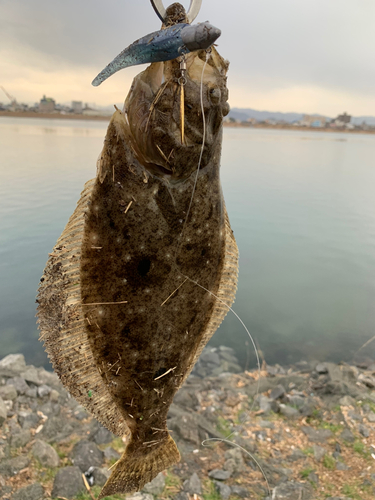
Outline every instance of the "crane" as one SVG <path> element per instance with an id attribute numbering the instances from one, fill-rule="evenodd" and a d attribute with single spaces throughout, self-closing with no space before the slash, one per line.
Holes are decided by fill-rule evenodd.
<path id="1" fill-rule="evenodd" d="M 0 86 L 0 87 L 6 95 L 11 102 L 12 107 L 13 106 L 16 106 L 18 104 L 15 97 L 8 93 L 4 87 L 2 86 Z"/>

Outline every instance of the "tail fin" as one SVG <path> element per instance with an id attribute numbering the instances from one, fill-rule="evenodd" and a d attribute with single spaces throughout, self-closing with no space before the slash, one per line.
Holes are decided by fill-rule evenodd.
<path id="1" fill-rule="evenodd" d="M 164 470 L 180 460 L 180 454 L 173 439 L 168 434 L 168 439 L 164 441 L 158 446 L 151 447 L 145 449 L 143 454 L 139 450 L 131 454 L 125 451 L 103 488 L 97 500 L 118 493 L 132 493 L 141 490 L 145 484 L 151 481 L 155 478 L 158 473 Z"/>

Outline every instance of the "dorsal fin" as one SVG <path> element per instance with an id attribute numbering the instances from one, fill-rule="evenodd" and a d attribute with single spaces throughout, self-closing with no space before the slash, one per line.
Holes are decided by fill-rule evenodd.
<path id="1" fill-rule="evenodd" d="M 218 290 L 216 294 L 218 298 L 223 302 L 216 300 L 211 316 L 204 335 L 195 353 L 190 366 L 181 382 L 180 386 L 182 385 L 190 373 L 207 343 L 219 327 L 229 310 L 227 306 L 231 307 L 234 301 L 237 289 L 238 275 L 238 266 L 239 254 L 237 245 L 231 228 L 229 218 L 226 209 L 224 205 L 225 246 L 224 251 L 224 262 Z"/>
<path id="2" fill-rule="evenodd" d="M 92 414 L 102 424 L 116 435 L 122 436 L 128 433 L 128 429 L 122 416 L 107 390 L 96 367 L 85 331 L 84 318 L 81 303 L 80 269 L 81 249 L 84 227 L 85 211 L 90 201 L 91 194 L 95 178 L 86 183 L 80 199 L 75 210 L 53 250 L 47 262 L 38 292 L 38 320 L 40 332 L 40 340 L 44 342 L 44 346 L 55 370 L 63 384 L 75 399 Z"/>

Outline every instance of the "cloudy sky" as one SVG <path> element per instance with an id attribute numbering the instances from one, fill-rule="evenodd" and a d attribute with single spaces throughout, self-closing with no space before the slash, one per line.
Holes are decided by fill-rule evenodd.
<path id="1" fill-rule="evenodd" d="M 209 21 L 222 30 L 222 37 L 218 40 L 220 53 L 231 62 L 229 77 L 230 103 L 232 107 L 249 107 L 260 110 L 318 113 L 334 116 L 343 111 L 356 115 L 375 115 L 375 0 L 203 0 L 202 10 L 196 21 Z M 122 50 L 136 39 L 160 28 L 160 23 L 148 0 L 0 0 L 0 83 L 20 101 L 35 103 L 44 93 L 60 102 L 76 100 L 103 105 L 122 102 L 139 67 L 122 70 L 96 89 L 90 83 L 98 72 Z M 190 0 L 182 0 L 183 5 L 188 8 Z M 0 94 L 0 101 L 6 102 L 5 94 Z M 172 2 L 164 0 L 165 7 Z"/>

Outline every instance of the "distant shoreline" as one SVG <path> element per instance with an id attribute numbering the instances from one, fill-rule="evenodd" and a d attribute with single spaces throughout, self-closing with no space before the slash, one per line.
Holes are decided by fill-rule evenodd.
<path id="1" fill-rule="evenodd" d="M 375 134 L 375 130 L 356 130 L 328 128 L 314 128 L 298 126 L 294 126 L 289 124 L 278 125 L 258 124 L 251 124 L 232 122 L 224 122 L 224 126 L 230 128 L 241 128 L 264 129 L 289 130 L 304 131 L 320 132 L 360 134 Z M 92 116 L 77 114 L 44 113 L 24 112 L 16 112 L 0 111 L 0 116 L 23 118 L 33 118 L 54 119 L 88 121 L 103 121 L 110 122 L 111 116 L 94 115 Z"/>
<path id="2" fill-rule="evenodd" d="M 50 113 L 46 113 L 24 112 L 16 112 L 0 111 L 0 116 L 12 117 L 21 118 L 32 118 L 55 119 L 60 119 L 67 120 L 65 119 L 78 120 L 84 120 L 105 121 L 109 122 L 111 116 L 107 116 L 97 115 L 90 116 L 81 114 L 72 114 Z"/>
<path id="3" fill-rule="evenodd" d="M 251 124 L 232 122 L 225 122 L 223 126 L 230 128 L 241 128 L 264 129 L 291 130 L 304 131 L 318 132 L 341 133 L 369 134 L 375 134 L 375 129 L 373 130 L 342 129 L 334 128 L 320 128 L 310 127 L 296 126 L 289 124 L 270 125 L 266 124 Z"/>

